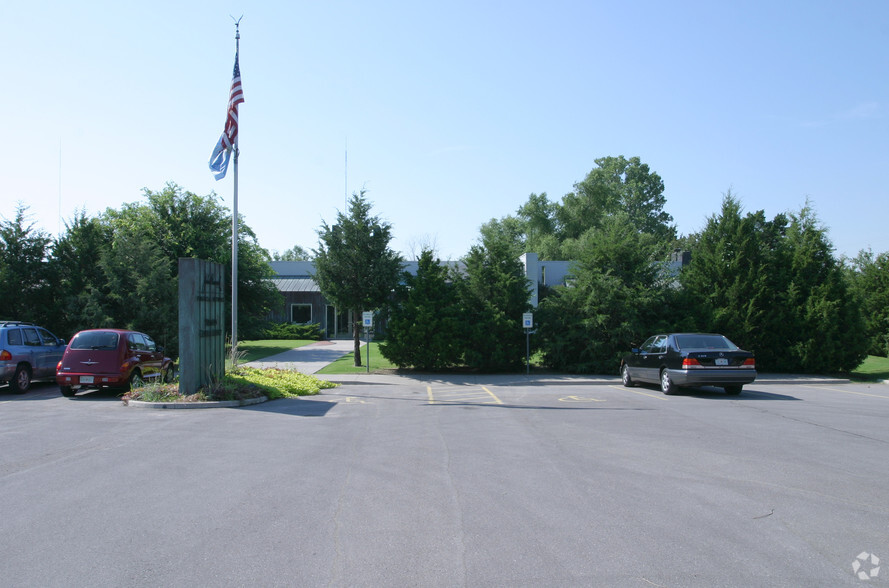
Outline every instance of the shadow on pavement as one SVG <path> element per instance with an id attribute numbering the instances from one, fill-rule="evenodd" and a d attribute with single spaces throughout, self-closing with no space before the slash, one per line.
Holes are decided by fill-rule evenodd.
<path id="1" fill-rule="evenodd" d="M 81 389 L 76 392 L 75 396 L 67 398 L 65 400 L 74 401 L 113 401 L 122 402 L 122 395 L 126 393 L 122 390 L 102 389 Z"/>
<path id="2" fill-rule="evenodd" d="M 323 417 L 338 403 L 321 400 L 285 399 L 278 399 L 258 404 L 239 408 L 239 410 L 263 412 L 293 416 L 312 417 Z"/>
<path id="3" fill-rule="evenodd" d="M 802 399 L 792 396 L 760 391 L 745 387 L 739 395 L 730 395 L 724 392 L 723 388 L 715 387 L 692 388 L 681 388 L 672 396 L 679 397 L 685 396 L 705 399 L 720 400 L 732 400 L 736 401 L 755 400 L 799 401 Z M 656 386 L 649 387 L 644 385 L 638 387 L 660 392 L 660 388 Z"/>

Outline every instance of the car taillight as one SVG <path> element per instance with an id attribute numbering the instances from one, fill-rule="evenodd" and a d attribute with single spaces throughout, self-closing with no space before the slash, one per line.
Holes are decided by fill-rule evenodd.
<path id="1" fill-rule="evenodd" d="M 744 368 L 755 368 L 755 358 L 746 358 L 741 367 Z"/>
<path id="2" fill-rule="evenodd" d="M 687 369 L 691 367 L 700 367 L 701 365 L 697 359 L 693 358 L 684 358 L 682 362 L 682 369 Z"/>
<path id="3" fill-rule="evenodd" d="M 0 360 L 4 361 L 8 361 L 12 359 L 12 354 L 7 350 L 4 350 L 0 351 Z"/>
<path id="4" fill-rule="evenodd" d="M 61 370 L 62 363 L 61 359 L 57 364 L 56 369 L 57 372 Z"/>

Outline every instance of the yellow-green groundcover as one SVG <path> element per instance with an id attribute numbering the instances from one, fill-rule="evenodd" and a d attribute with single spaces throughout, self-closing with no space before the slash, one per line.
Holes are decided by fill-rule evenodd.
<path id="1" fill-rule="evenodd" d="M 293 398 L 306 395 L 316 395 L 323 389 L 333 388 L 339 385 L 291 369 L 239 367 L 226 373 L 221 380 L 199 390 L 194 394 L 184 396 L 179 393 L 178 383 L 160 384 L 151 384 L 132 390 L 123 396 L 124 401 L 134 400 L 146 402 L 191 402 L 243 400 L 265 396 L 270 400 L 281 398 Z"/>

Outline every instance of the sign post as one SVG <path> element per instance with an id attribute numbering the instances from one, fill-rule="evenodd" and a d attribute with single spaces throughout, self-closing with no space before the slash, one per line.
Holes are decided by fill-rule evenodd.
<path id="1" fill-rule="evenodd" d="M 363 325 L 365 332 L 367 354 L 366 369 L 368 374 L 370 370 L 370 349 L 369 345 L 370 341 L 370 335 L 373 325 L 373 311 L 365 311 L 362 313 Z"/>
<path id="2" fill-rule="evenodd" d="M 530 335 L 533 328 L 533 313 L 523 313 L 522 318 L 522 324 L 526 334 L 526 373 L 530 375 Z"/>

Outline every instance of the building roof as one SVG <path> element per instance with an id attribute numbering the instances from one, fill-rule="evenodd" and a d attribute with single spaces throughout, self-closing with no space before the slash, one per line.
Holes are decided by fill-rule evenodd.
<path id="1" fill-rule="evenodd" d="M 306 277 L 298 277 L 281 276 L 270 279 L 279 292 L 320 292 L 318 285 L 313 279 Z"/>

